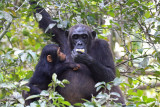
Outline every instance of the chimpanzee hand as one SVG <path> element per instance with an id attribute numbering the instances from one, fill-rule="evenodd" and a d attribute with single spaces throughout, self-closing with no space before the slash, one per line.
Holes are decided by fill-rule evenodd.
<path id="1" fill-rule="evenodd" d="M 71 69 L 75 71 L 79 69 L 80 67 L 80 65 L 75 63 L 72 63 L 68 62 L 70 63 L 66 62 L 68 63 L 63 63 L 61 68 L 62 69 L 63 66 L 64 68 L 63 69 L 67 70 L 65 69 Z"/>
<path id="2" fill-rule="evenodd" d="M 93 60 L 93 58 L 86 53 L 78 51 L 78 52 L 74 50 L 73 50 L 71 55 L 72 55 L 73 58 L 75 62 L 80 63 L 86 64 L 90 64 Z"/>
<path id="3" fill-rule="evenodd" d="M 73 63 L 75 64 L 70 64 L 71 68 L 75 71 L 77 71 L 80 67 L 80 65 L 78 64 Z"/>

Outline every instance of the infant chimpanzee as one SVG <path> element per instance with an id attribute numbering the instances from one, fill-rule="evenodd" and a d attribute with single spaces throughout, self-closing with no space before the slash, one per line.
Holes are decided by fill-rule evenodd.
<path id="1" fill-rule="evenodd" d="M 26 98 L 31 95 L 41 94 L 39 93 L 43 90 L 47 90 L 48 88 L 49 83 L 51 83 L 52 78 L 52 74 L 55 73 L 57 74 L 57 77 L 63 73 L 63 71 L 66 71 L 67 69 L 78 70 L 80 66 L 78 65 L 80 64 L 70 63 L 65 62 L 66 58 L 66 55 L 60 51 L 60 47 L 54 44 L 49 44 L 44 47 L 41 53 L 40 59 L 36 67 L 35 71 L 28 84 L 26 85 L 30 87 L 30 91 L 29 92 L 23 91 L 22 95 L 23 95 L 24 98 Z M 25 101 L 25 105 L 29 105 L 32 102 L 38 99 L 37 97 L 37 99 L 33 99 L 27 100 Z"/>

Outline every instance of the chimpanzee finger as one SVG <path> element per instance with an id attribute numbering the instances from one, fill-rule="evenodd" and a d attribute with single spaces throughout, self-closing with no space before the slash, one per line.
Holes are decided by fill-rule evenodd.
<path id="1" fill-rule="evenodd" d="M 80 67 L 80 65 L 78 64 L 75 65 L 77 66 L 73 68 L 74 71 L 78 70 Z"/>
<path id="2" fill-rule="evenodd" d="M 71 52 L 72 59 L 73 58 L 75 58 L 78 54 L 78 52 L 74 50 Z"/>
<path id="3" fill-rule="evenodd" d="M 75 54 L 73 50 L 71 53 L 71 57 L 74 58 L 75 56 Z"/>

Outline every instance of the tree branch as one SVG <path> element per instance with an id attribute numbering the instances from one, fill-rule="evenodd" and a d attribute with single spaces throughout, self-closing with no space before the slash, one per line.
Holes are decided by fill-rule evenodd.
<path id="1" fill-rule="evenodd" d="M 145 90 L 150 88 L 154 88 L 159 91 L 159 89 L 155 87 L 160 87 L 160 83 L 147 83 L 138 78 L 133 77 L 128 75 L 123 75 L 129 78 L 133 78 L 139 81 L 144 84 L 145 84 L 145 85 L 137 87 L 137 89 Z"/>
<path id="2" fill-rule="evenodd" d="M 10 26 L 12 22 L 8 22 L 8 23 L 1 34 L 0 35 L 0 42 L 1 40 L 6 33 L 7 33 Z"/>
<path id="3" fill-rule="evenodd" d="M 116 67 L 117 67 L 128 62 L 129 61 L 135 60 L 136 59 L 145 57 L 149 56 L 153 56 L 151 55 L 141 55 L 143 56 L 139 56 L 132 59 L 130 59 L 116 65 Z"/>
<path id="4" fill-rule="evenodd" d="M 150 88 L 160 87 L 160 83 L 151 83 L 151 85 L 144 85 L 137 87 L 138 89 L 143 90 L 152 89 Z"/>
<path id="5" fill-rule="evenodd" d="M 143 73 L 140 71 L 135 71 L 137 72 L 132 73 L 134 72 L 120 72 L 120 74 L 123 74 L 121 75 L 126 74 L 141 75 L 154 75 L 154 72 L 156 71 L 146 71 Z"/>

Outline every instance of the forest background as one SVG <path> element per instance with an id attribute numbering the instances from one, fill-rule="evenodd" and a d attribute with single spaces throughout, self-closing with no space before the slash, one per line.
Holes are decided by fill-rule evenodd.
<path id="1" fill-rule="evenodd" d="M 83 23 L 93 28 L 97 33 L 97 38 L 103 39 L 109 42 L 111 49 L 113 53 L 116 67 L 116 74 L 118 78 L 113 82 L 120 84 L 121 89 L 125 97 L 127 107 L 128 106 L 135 106 L 156 107 L 160 107 L 160 10 L 160 4 L 159 0 L 41 0 L 37 3 L 45 8 L 53 18 L 53 20 L 57 20 L 59 28 L 67 29 L 72 26 L 78 23 Z M 0 106 L 11 107 L 9 106 L 24 107 L 24 100 L 21 94 L 22 90 L 28 90 L 25 84 L 32 75 L 39 58 L 42 48 L 47 44 L 51 44 L 52 42 L 49 36 L 44 34 L 42 30 L 38 28 L 38 23 L 35 21 L 41 19 L 41 15 L 37 14 L 37 19 L 33 16 L 33 10 L 29 4 L 29 0 L 1 0 L 0 3 Z M 104 95 L 100 95 L 98 101 L 94 96 L 91 102 L 88 101 L 80 106 L 89 107 L 100 106 L 100 101 L 107 97 Z M 32 103 L 35 105 L 45 106 L 49 100 L 47 99 L 50 95 L 48 90 L 41 94 L 42 100 L 38 103 Z M 58 101 L 55 105 L 71 105 L 60 96 L 58 96 Z M 104 85 L 102 82 L 100 85 Z"/>

